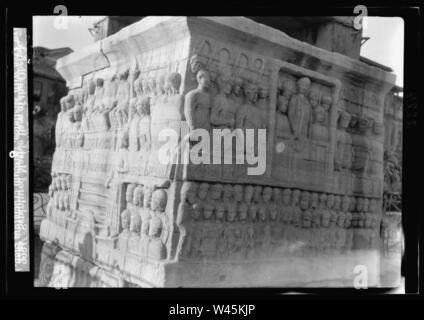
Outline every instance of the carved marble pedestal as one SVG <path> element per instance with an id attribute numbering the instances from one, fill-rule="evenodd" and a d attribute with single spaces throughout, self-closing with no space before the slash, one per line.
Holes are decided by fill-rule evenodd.
<path id="1" fill-rule="evenodd" d="M 70 92 L 62 101 L 68 110 L 58 123 L 57 147 L 53 158 L 51 196 L 47 216 L 39 228 L 42 240 L 56 246 L 45 253 L 45 269 L 44 284 L 57 287 L 80 286 L 200 287 L 299 286 L 336 280 L 350 287 L 357 264 L 367 266 L 369 286 L 378 285 L 379 238 L 382 193 L 383 135 L 378 129 L 383 120 L 384 99 L 395 81 L 393 75 L 348 57 L 326 51 L 288 37 L 284 33 L 243 18 L 148 17 L 84 49 L 59 60 L 56 67 L 67 81 Z M 252 150 L 264 153 L 264 171 L 254 175 L 249 174 L 251 168 L 260 164 L 236 164 L 236 153 L 226 158 L 233 163 L 196 164 L 183 162 L 185 146 L 195 146 L 191 130 L 198 129 L 266 129 L 264 144 L 255 143 Z M 179 162 L 164 164 L 162 151 L 167 142 L 159 137 L 164 128 L 175 130 L 177 142 L 166 155 Z M 202 156 L 215 152 L 203 150 Z"/>

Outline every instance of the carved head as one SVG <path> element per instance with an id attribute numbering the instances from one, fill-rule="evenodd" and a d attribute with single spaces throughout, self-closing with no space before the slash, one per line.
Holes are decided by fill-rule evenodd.
<path id="1" fill-rule="evenodd" d="M 359 212 L 364 211 L 364 198 L 357 198 L 356 203 L 356 211 Z"/>
<path id="2" fill-rule="evenodd" d="M 236 206 L 232 205 L 227 205 L 226 210 L 227 208 L 227 221 L 232 222 L 234 222 L 237 214 L 236 210 Z"/>
<path id="3" fill-rule="evenodd" d="M 327 207 L 328 209 L 332 209 L 334 204 L 334 196 L 333 194 L 329 194 L 327 197 Z"/>
<path id="4" fill-rule="evenodd" d="M 272 194 L 272 188 L 270 187 L 265 187 L 263 190 L 263 201 L 265 202 L 269 202 L 271 200 Z"/>
<path id="5" fill-rule="evenodd" d="M 257 207 L 254 203 L 250 203 L 249 206 L 248 213 L 251 220 L 252 221 L 256 221 L 257 211 Z"/>
<path id="6" fill-rule="evenodd" d="M 243 187 L 241 185 L 237 184 L 235 186 L 234 184 L 233 190 L 234 194 L 234 198 L 236 202 L 241 202 L 243 199 Z"/>
<path id="7" fill-rule="evenodd" d="M 133 195 L 133 203 L 135 206 L 139 206 L 141 207 L 143 203 L 143 198 L 144 196 L 143 191 L 143 187 L 142 185 L 138 185 L 134 190 Z"/>
<path id="8" fill-rule="evenodd" d="M 351 227 L 352 219 L 352 214 L 350 212 L 346 212 L 345 215 L 345 221 L 344 226 L 345 228 L 349 228 Z"/>
<path id="9" fill-rule="evenodd" d="M 194 182 L 185 181 L 182 186 L 181 192 L 182 198 L 185 198 L 190 204 L 194 204 L 197 198 L 197 192 L 198 184 Z"/>
<path id="10" fill-rule="evenodd" d="M 150 221 L 149 232 L 149 236 L 158 238 L 159 237 L 160 237 L 162 230 L 162 224 L 161 220 L 157 217 L 152 217 L 152 218 Z"/>
<path id="11" fill-rule="evenodd" d="M 88 84 L 88 91 L 89 95 L 94 95 L 96 88 L 96 82 L 94 80 L 90 80 Z"/>
<path id="12" fill-rule="evenodd" d="M 343 212 L 347 212 L 349 210 L 350 204 L 350 198 L 346 195 L 344 195 L 342 199 L 341 209 Z"/>
<path id="13" fill-rule="evenodd" d="M 207 220 L 211 219 L 214 209 L 214 205 L 210 203 L 205 203 L 203 207 L 203 216 L 205 220 Z"/>
<path id="14" fill-rule="evenodd" d="M 73 108 L 75 104 L 74 96 L 71 94 L 70 93 L 67 97 L 66 102 L 66 110 L 69 110 Z"/>
<path id="15" fill-rule="evenodd" d="M 121 224 L 123 229 L 125 230 L 129 230 L 130 226 L 130 212 L 127 208 L 127 210 L 124 210 L 121 215 Z"/>
<path id="16" fill-rule="evenodd" d="M 312 225 L 312 212 L 309 210 L 304 210 L 302 214 L 302 227 L 306 228 L 310 228 Z"/>
<path id="17" fill-rule="evenodd" d="M 309 90 L 311 85 L 311 81 L 310 79 L 306 77 L 301 77 L 297 82 L 298 93 L 306 95 L 307 94 Z"/>
<path id="18" fill-rule="evenodd" d="M 258 87 L 258 97 L 261 99 L 266 99 L 268 96 L 268 88 L 266 86 L 262 85 Z"/>
<path id="19" fill-rule="evenodd" d="M 319 194 L 315 192 L 311 194 L 311 208 L 316 208 L 318 207 L 319 199 Z"/>
<path id="20" fill-rule="evenodd" d="M 233 191 L 233 186 L 230 184 L 224 184 L 222 192 L 223 199 L 224 201 L 228 201 L 228 200 L 232 199 L 234 190 Z"/>
<path id="21" fill-rule="evenodd" d="M 291 189 L 284 189 L 283 194 L 283 204 L 286 205 L 290 205 L 291 199 L 291 193 L 292 193 Z"/>
<path id="22" fill-rule="evenodd" d="M 218 78 L 218 83 L 219 91 L 227 95 L 228 95 L 231 93 L 232 85 L 232 80 L 231 75 L 227 73 L 222 73 Z"/>
<path id="23" fill-rule="evenodd" d="M 211 198 L 215 200 L 219 200 L 221 198 L 223 186 L 220 184 L 219 183 L 211 185 Z"/>
<path id="24" fill-rule="evenodd" d="M 71 189 L 72 181 L 72 176 L 70 175 L 66 175 L 65 178 L 66 189 L 69 189 L 67 190 Z"/>
<path id="25" fill-rule="evenodd" d="M 326 210 L 322 212 L 321 219 L 321 226 L 326 227 L 328 227 L 330 222 L 331 214 L 329 211 Z"/>
<path id="26" fill-rule="evenodd" d="M 292 190 L 292 203 L 293 205 L 297 205 L 298 204 L 300 199 L 301 191 L 297 189 L 293 189 L 295 190 Z"/>
<path id="27" fill-rule="evenodd" d="M 312 227 L 319 228 L 321 224 L 321 220 L 322 212 L 321 210 L 314 210 L 312 216 Z"/>
<path id="28" fill-rule="evenodd" d="M 323 124 L 325 120 L 326 112 L 322 106 L 316 106 L 314 110 L 315 121 L 318 123 Z"/>
<path id="29" fill-rule="evenodd" d="M 368 212 L 369 210 L 369 199 L 365 198 L 364 199 L 363 206 L 363 210 L 364 212 Z"/>
<path id="30" fill-rule="evenodd" d="M 252 199 L 254 191 L 254 189 L 252 185 L 246 185 L 244 189 L 244 201 L 249 204 Z"/>
<path id="31" fill-rule="evenodd" d="M 255 202 L 259 202 L 261 198 L 262 188 L 261 186 L 257 185 L 255 187 L 254 185 L 254 190 L 253 199 Z"/>
<path id="32" fill-rule="evenodd" d="M 328 95 L 324 95 L 322 98 L 322 102 L 321 104 L 325 111 L 327 112 L 329 110 L 332 103 L 332 97 Z"/>
<path id="33" fill-rule="evenodd" d="M 169 72 L 167 79 L 171 89 L 174 94 L 179 93 L 180 88 L 182 79 L 180 74 L 176 72 L 171 72 L 170 74 Z"/>
<path id="34" fill-rule="evenodd" d="M 157 189 L 159 190 L 155 190 L 152 195 L 152 205 L 151 203 L 152 210 L 157 211 L 164 212 L 167 204 L 167 192 L 163 189 Z"/>
<path id="35" fill-rule="evenodd" d="M 153 191 L 151 187 L 147 185 L 144 185 L 143 188 L 143 195 L 144 193 L 143 204 L 144 208 L 150 208 L 151 204 L 152 193 Z"/>
<path id="36" fill-rule="evenodd" d="M 196 79 L 200 88 L 208 89 L 210 87 L 210 83 L 211 81 L 209 73 L 205 70 L 204 71 L 203 69 L 199 71 L 196 76 Z"/>
<path id="37" fill-rule="evenodd" d="M 225 206 L 223 202 L 217 202 L 215 206 L 215 216 L 217 220 L 222 221 L 224 219 L 225 211 Z"/>
<path id="38" fill-rule="evenodd" d="M 247 82 L 249 83 L 245 84 L 244 91 L 246 98 L 252 103 L 256 103 L 258 96 L 258 89 L 257 85 L 251 82 Z"/>
<path id="39" fill-rule="evenodd" d="M 143 99 L 141 105 L 141 115 L 144 116 L 150 115 L 150 104 L 148 99 Z"/>
<path id="40" fill-rule="evenodd" d="M 141 222 L 141 218 L 137 211 L 133 211 L 130 216 L 130 231 L 132 232 L 139 233 L 140 231 Z"/>
<path id="41" fill-rule="evenodd" d="M 275 203 L 271 203 L 269 206 L 269 212 L 270 218 L 273 222 L 274 221 L 277 219 L 278 213 L 277 205 Z"/>
<path id="42" fill-rule="evenodd" d="M 161 74 L 157 76 L 156 81 L 157 86 L 156 87 L 158 96 L 159 95 L 161 95 L 165 93 L 165 75 L 163 74 Z"/>
<path id="43" fill-rule="evenodd" d="M 238 95 L 241 93 L 241 90 L 243 86 L 243 80 L 239 77 L 235 77 L 234 79 L 232 91 L 233 94 Z"/>
<path id="44" fill-rule="evenodd" d="M 267 209 L 265 205 L 259 205 L 258 210 L 259 221 L 264 222 L 267 220 Z"/>
<path id="45" fill-rule="evenodd" d="M 303 210 L 305 210 L 309 208 L 310 193 L 305 191 L 303 193 L 302 191 L 300 202 L 300 208 Z"/>
<path id="46" fill-rule="evenodd" d="M 318 89 L 314 89 L 310 91 L 309 98 L 310 103 L 312 107 L 312 108 L 316 108 L 319 104 L 320 96 L 320 91 Z"/>
<path id="47" fill-rule="evenodd" d="M 339 119 L 339 123 L 340 127 L 346 129 L 349 125 L 351 117 L 349 113 L 345 111 L 342 111 L 340 114 Z"/>
<path id="48" fill-rule="evenodd" d="M 340 210 L 341 198 L 339 195 L 335 195 L 337 196 L 334 196 L 334 204 L 333 206 L 334 210 Z"/>
<path id="49" fill-rule="evenodd" d="M 72 109 L 74 121 L 79 122 L 82 120 L 82 106 L 78 104 L 72 108 Z"/>
<path id="50" fill-rule="evenodd" d="M 197 74 L 198 71 L 203 68 L 203 64 L 199 55 L 195 54 L 193 55 L 192 55 L 190 59 L 190 63 L 191 71 L 195 74 Z"/>
<path id="51" fill-rule="evenodd" d="M 205 200 L 208 193 L 209 185 L 208 183 L 202 183 L 199 185 L 198 192 L 198 196 L 200 200 Z"/>
<path id="52" fill-rule="evenodd" d="M 129 69 L 126 69 L 122 72 L 121 72 L 119 76 L 120 80 L 127 80 L 129 75 Z"/>
<path id="53" fill-rule="evenodd" d="M 127 185 L 126 195 L 126 199 L 127 203 L 131 203 L 133 199 L 134 190 L 136 189 L 137 185 L 132 183 Z"/>
<path id="54" fill-rule="evenodd" d="M 61 112 L 66 112 L 67 108 L 67 96 L 65 96 L 61 98 L 60 101 Z"/>
<path id="55" fill-rule="evenodd" d="M 241 203 L 238 207 L 238 220 L 241 222 L 245 222 L 247 220 L 248 214 L 248 205 L 245 203 Z"/>
<path id="56" fill-rule="evenodd" d="M 365 220 L 365 225 L 364 223 L 365 228 L 372 228 L 374 220 L 374 216 L 372 214 L 368 213 L 367 213 L 365 217 L 366 217 Z"/>
<path id="57" fill-rule="evenodd" d="M 367 133 L 371 127 L 372 124 L 370 119 L 366 118 L 367 117 L 363 117 L 359 119 L 359 124 L 358 124 L 360 132 Z"/>
<path id="58" fill-rule="evenodd" d="M 199 219 L 201 215 L 202 205 L 198 203 L 193 204 L 191 214 L 191 215 L 194 220 L 198 220 Z"/>
<path id="59" fill-rule="evenodd" d="M 330 224 L 331 226 L 335 226 L 337 222 L 338 218 L 338 213 L 335 211 L 331 211 L 330 214 Z"/>
<path id="60" fill-rule="evenodd" d="M 345 224 L 345 222 L 346 216 L 344 212 L 340 212 L 338 215 L 337 220 L 337 226 L 342 227 L 340 228 L 344 228 Z"/>
<path id="61" fill-rule="evenodd" d="M 96 87 L 102 88 L 104 84 L 104 80 L 101 78 L 97 78 L 96 81 Z"/>

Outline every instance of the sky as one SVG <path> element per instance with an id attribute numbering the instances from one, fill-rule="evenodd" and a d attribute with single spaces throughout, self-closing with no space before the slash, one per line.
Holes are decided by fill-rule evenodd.
<path id="1" fill-rule="evenodd" d="M 366 17 L 363 26 L 363 37 L 371 37 L 361 48 L 361 55 L 365 57 L 392 68 L 397 77 L 396 84 L 402 87 L 403 83 L 404 26 L 402 18 L 394 17 Z M 43 46 L 49 48 L 69 47 L 73 50 L 76 51 L 93 42 L 93 38 L 88 30 L 94 22 L 100 20 L 104 16 L 68 16 L 65 20 L 57 16 L 35 16 L 33 19 L 33 46 Z"/>

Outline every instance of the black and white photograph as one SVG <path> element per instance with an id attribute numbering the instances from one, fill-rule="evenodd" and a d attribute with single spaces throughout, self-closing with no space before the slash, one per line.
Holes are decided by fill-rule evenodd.
<path id="1" fill-rule="evenodd" d="M 407 64 L 413 64 L 407 45 L 417 48 L 419 44 L 410 42 L 412 7 L 396 14 L 357 3 L 335 15 L 291 15 L 278 10 L 256 15 L 104 15 L 104 10 L 84 14 L 67 5 L 50 6 L 51 14 L 32 12 L 25 21 L 29 21 L 27 28 L 8 26 L 13 32 L 14 79 L 10 82 L 15 89 L 8 106 L 13 144 L 8 150 L 11 170 L 21 173 L 20 164 L 28 162 L 28 184 L 23 193 L 16 191 L 17 175 L 9 175 L 12 183 L 8 190 L 16 205 L 7 217 L 15 233 L 14 255 L 15 271 L 29 272 L 34 295 L 38 290 L 75 289 L 112 288 L 149 295 L 151 288 L 194 289 L 271 289 L 294 293 L 344 289 L 365 294 L 377 289 L 389 294 L 411 293 L 413 278 L 418 286 L 418 217 L 410 199 L 417 192 L 407 176 L 415 173 L 406 162 L 418 124 L 417 97 Z M 167 311 L 169 315 L 237 314 L 247 316 L 255 313 L 255 304 L 239 305 L 237 310 L 225 310 L 225 306 L 186 309 L 178 304 Z M 24 88 L 27 92 L 27 158 L 17 146 L 19 100 Z M 20 86 L 19 54 L 27 53 L 27 84 Z M 26 245 L 17 243 L 22 230 Z M 29 203 L 19 206 L 22 193 Z M 25 260 L 26 270 L 15 267 Z"/>

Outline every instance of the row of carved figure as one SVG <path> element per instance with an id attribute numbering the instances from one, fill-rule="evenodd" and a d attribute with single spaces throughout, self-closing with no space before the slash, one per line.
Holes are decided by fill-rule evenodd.
<path id="1" fill-rule="evenodd" d="M 295 189 L 286 189 L 246 185 L 216 184 L 185 182 L 182 189 L 182 197 L 178 212 L 178 220 L 181 230 L 180 248 L 182 257 L 210 257 L 239 256 L 270 254 L 270 250 L 285 250 L 292 245 L 310 239 L 312 243 L 303 247 L 315 250 L 325 250 L 329 249 L 348 250 L 357 247 L 368 248 L 378 231 L 380 218 L 376 199 L 358 198 L 321 193 L 312 193 Z M 358 239 L 354 240 L 346 239 L 346 234 L 360 235 L 364 232 L 368 235 L 365 240 Z M 368 229 L 363 232 L 358 229 Z"/>
<path id="2" fill-rule="evenodd" d="M 72 188 L 72 176 L 69 174 L 57 174 L 52 177 L 52 181 L 49 187 L 49 193 L 50 201 L 53 201 L 54 207 L 60 210 L 70 210 L 71 186 Z"/>
<path id="3" fill-rule="evenodd" d="M 165 210 L 167 203 L 167 192 L 163 189 L 152 190 L 152 188 L 147 186 L 132 184 L 128 184 L 126 192 L 126 208 L 121 214 L 121 226 L 122 230 L 119 236 L 117 247 L 121 251 L 135 254 L 155 260 L 165 259 L 167 254 L 165 245 L 169 235 L 169 222 Z"/>

